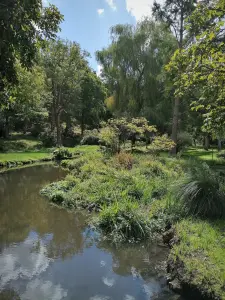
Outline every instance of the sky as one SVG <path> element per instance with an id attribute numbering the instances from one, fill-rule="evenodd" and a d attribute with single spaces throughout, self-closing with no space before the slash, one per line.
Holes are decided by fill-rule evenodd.
<path id="1" fill-rule="evenodd" d="M 49 1 L 57 6 L 62 14 L 64 15 L 64 21 L 61 25 L 61 31 L 59 34 L 60 38 L 71 40 L 79 43 L 82 49 L 87 50 L 91 56 L 89 60 L 90 62 L 90 66 L 99 73 L 101 68 L 98 64 L 95 58 L 95 52 L 109 45 L 110 41 L 110 28 L 118 23 L 123 24 L 129 23 L 130 24 L 136 24 L 137 21 L 141 20 L 144 16 L 151 15 L 151 7 L 154 0 L 43 0 L 44 5 L 48 5 Z"/>

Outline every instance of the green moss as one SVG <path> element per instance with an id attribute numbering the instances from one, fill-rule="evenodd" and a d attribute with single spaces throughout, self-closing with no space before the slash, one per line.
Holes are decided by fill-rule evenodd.
<path id="1" fill-rule="evenodd" d="M 224 236 L 225 221 L 220 221 L 212 222 L 192 220 L 184 220 L 176 225 L 176 231 L 180 242 L 172 248 L 169 259 L 175 262 L 179 260 L 184 265 L 184 271 L 185 281 L 196 288 L 209 296 L 211 295 L 216 299 L 225 299 L 225 249 L 225 234 Z"/>

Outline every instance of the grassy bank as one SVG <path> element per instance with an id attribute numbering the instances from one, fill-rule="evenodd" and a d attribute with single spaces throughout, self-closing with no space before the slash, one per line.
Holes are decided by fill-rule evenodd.
<path id="1" fill-rule="evenodd" d="M 156 234 L 160 234 L 172 227 L 176 233 L 169 259 L 170 266 L 171 280 L 178 279 L 182 288 L 188 287 L 199 292 L 198 296 L 208 299 L 224 299 L 225 274 L 224 237 L 224 222 L 215 220 L 215 215 L 224 209 L 224 197 L 223 184 L 208 166 L 199 164 L 198 160 L 179 159 L 157 156 L 146 152 L 132 153 L 122 152 L 114 156 L 105 156 L 97 146 L 80 146 L 75 159 L 62 161 L 62 166 L 70 170 L 70 174 L 62 181 L 50 184 L 40 192 L 49 198 L 51 202 L 69 209 L 86 209 L 90 212 L 94 211 L 99 213 L 93 218 L 93 223 L 106 237 L 115 242 L 131 242 L 151 238 Z M 209 220 L 213 211 L 214 221 L 205 221 L 200 218 L 202 211 L 202 205 L 204 205 L 204 214 L 205 220 Z M 185 189 L 188 184 L 193 188 L 199 190 L 200 194 L 192 193 L 194 189 Z M 177 188 L 184 191 L 185 197 L 178 197 Z M 213 197 L 208 197 L 212 191 L 217 191 L 217 195 Z M 205 194 L 201 192 L 208 188 Z M 190 214 L 195 216 L 190 218 Z M 196 184 L 192 185 L 193 180 Z"/>
<path id="2" fill-rule="evenodd" d="M 5 168 L 14 168 L 22 166 L 36 163 L 40 162 L 44 162 L 51 161 L 52 159 L 52 157 L 50 153 L 32 152 L 28 152 L 22 153 L 24 152 L 17 153 L 13 152 L 15 153 L 0 153 L 0 169 Z"/>
<path id="3" fill-rule="evenodd" d="M 194 219 L 186 219 L 188 220 L 183 220 L 176 225 L 176 237 L 178 241 L 171 250 L 169 257 L 169 262 L 171 277 L 172 281 L 175 278 L 179 278 L 180 283 L 185 287 L 192 287 L 195 292 L 196 297 L 202 296 L 205 299 L 225 299 L 225 255 L 224 251 L 225 247 L 225 234 L 224 236 L 225 221 L 202 221 Z"/>

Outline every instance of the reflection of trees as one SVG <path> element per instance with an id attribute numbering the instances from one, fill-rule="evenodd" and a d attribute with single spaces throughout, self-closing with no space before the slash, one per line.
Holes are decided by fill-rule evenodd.
<path id="1" fill-rule="evenodd" d="M 31 167 L 10 172 L 3 174 L 1 179 L 4 183 L 3 188 L 1 185 L 0 194 L 0 251 L 12 243 L 16 243 L 24 241 L 31 230 L 36 231 L 40 238 L 44 238 L 45 234 L 52 234 L 46 245 L 49 258 L 54 258 L 71 256 L 78 252 L 81 252 L 84 245 L 83 231 L 85 227 L 85 217 L 81 214 L 75 214 L 69 213 L 63 209 L 59 209 L 50 205 L 47 200 L 42 198 L 39 193 L 42 186 L 49 183 L 62 178 L 66 174 L 63 171 L 50 165 L 43 165 L 41 166 Z"/>
<path id="2" fill-rule="evenodd" d="M 0 291 L 0 299 L 3 300 L 19 300 L 21 299 L 17 293 L 13 290 L 8 289 L 6 290 Z"/>
<path id="3" fill-rule="evenodd" d="M 81 213 L 75 213 L 77 214 L 69 213 L 64 210 L 60 210 L 59 214 L 59 209 L 54 207 L 49 214 L 49 222 L 48 226 L 49 230 L 53 233 L 53 236 L 48 245 L 47 244 L 48 256 L 51 258 L 60 258 L 64 259 L 77 253 L 81 253 L 84 247 L 85 238 L 82 234 L 86 226 L 86 221 L 85 223 L 86 217 Z"/>
<path id="4" fill-rule="evenodd" d="M 98 247 L 105 250 L 110 253 L 111 253 L 113 261 L 113 271 L 117 274 L 123 276 L 131 275 L 136 276 L 141 275 L 144 280 L 150 277 L 156 277 L 157 269 L 161 262 L 165 261 L 167 257 L 168 251 L 164 246 L 159 246 L 150 243 L 145 245 L 137 245 L 133 244 L 117 248 L 117 247 L 105 241 L 101 241 L 98 243 Z M 160 269 L 158 274 L 160 276 Z"/>

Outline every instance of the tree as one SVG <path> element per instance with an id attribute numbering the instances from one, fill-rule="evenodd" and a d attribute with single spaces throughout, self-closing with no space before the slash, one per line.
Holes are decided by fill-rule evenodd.
<path id="1" fill-rule="evenodd" d="M 185 44 L 184 40 L 185 34 L 184 20 L 191 14 L 195 7 L 196 0 L 166 0 L 164 4 L 161 5 L 154 1 L 153 10 L 153 15 L 156 19 L 164 22 L 170 27 L 176 38 L 179 51 L 181 51 Z M 179 115 L 180 97 L 177 95 L 175 98 L 173 113 L 172 134 L 172 139 L 176 145 L 177 143 L 178 125 L 179 119 Z M 176 147 L 174 147 L 172 151 L 173 154 L 176 154 Z M 177 69 L 178 73 L 182 72 L 180 68 Z"/>
<path id="2" fill-rule="evenodd" d="M 184 95 L 190 95 L 189 100 L 192 110 L 196 111 L 201 114 L 203 121 L 203 131 L 210 133 L 215 137 L 220 138 L 224 131 L 225 123 L 225 94 L 224 90 L 225 70 L 224 66 L 225 62 L 224 55 L 225 51 L 224 38 L 225 31 L 224 26 L 225 6 L 224 1 L 220 1 L 205 3 L 199 3 L 196 9 L 186 23 L 189 36 L 193 37 L 191 45 L 181 51 L 176 52 L 167 68 L 176 75 L 174 79 L 176 88 L 176 94 L 180 97 Z M 177 73 L 178 68 L 182 68 L 182 73 Z"/>
<path id="3" fill-rule="evenodd" d="M 57 145 L 61 147 L 62 141 L 62 134 L 61 130 L 62 114 L 70 114 L 71 108 L 71 103 L 76 103 L 77 100 L 81 91 L 80 88 L 82 78 L 84 71 L 87 67 L 86 56 L 86 52 L 81 51 L 79 44 L 58 40 L 50 43 L 48 49 L 42 53 L 42 57 L 47 79 L 47 83 L 52 96 L 48 104 L 51 122 L 51 128 L 52 130 L 56 129 L 57 135 Z"/>
<path id="4" fill-rule="evenodd" d="M 97 76 L 94 72 L 87 68 L 82 76 L 79 96 L 74 104 L 75 104 L 73 111 L 73 115 L 79 123 L 81 127 L 81 135 L 83 135 L 85 129 L 85 125 L 88 125 L 96 127 L 99 123 L 101 118 L 105 112 L 105 106 L 104 102 L 106 97 L 106 89 L 101 80 Z"/>
<path id="5" fill-rule="evenodd" d="M 41 67 L 36 65 L 29 71 L 23 67 L 18 62 L 15 66 L 16 71 L 17 75 L 17 86 L 7 85 L 7 90 L 5 86 L 4 102 L 1 108 L 1 117 L 3 125 L 4 130 L 3 134 L 7 139 L 10 132 L 10 128 L 14 127 L 18 124 L 22 124 L 18 128 L 21 129 L 25 132 L 33 126 L 36 120 L 40 120 L 47 112 L 44 106 L 45 102 L 49 95 L 47 89 L 45 81 L 45 75 L 44 71 Z"/>
<path id="6" fill-rule="evenodd" d="M 112 42 L 110 46 L 96 53 L 97 59 L 103 67 L 102 73 L 102 77 L 105 81 L 111 95 L 106 102 L 108 108 L 112 110 L 115 115 L 145 116 L 159 126 L 166 123 L 168 111 L 170 111 L 169 103 L 165 101 L 165 95 L 164 84 L 166 79 L 163 73 L 163 65 L 168 62 L 170 57 L 175 49 L 175 41 L 171 33 L 167 30 L 163 24 L 158 24 L 148 19 L 144 20 L 135 26 L 129 25 L 117 25 L 111 29 L 111 38 Z M 162 105 L 162 103 L 167 104 L 169 105 Z"/>
<path id="7" fill-rule="evenodd" d="M 0 92 L 2 92 L 7 83 L 15 83 L 17 79 L 16 64 L 17 59 L 20 61 L 22 66 L 29 68 L 32 66 L 35 57 L 40 46 L 44 47 L 46 39 L 50 39 L 55 38 L 56 33 L 59 29 L 59 25 L 63 17 L 54 5 L 47 7 L 42 7 L 42 0 L 22 1 L 24 0 L 1 0 L 0 7 L 0 17 L 1 21 L 0 34 L 0 58 L 1 56 L 0 65 Z"/>

